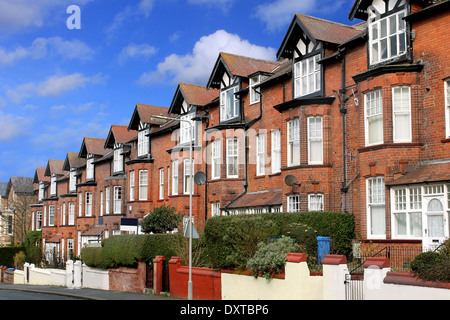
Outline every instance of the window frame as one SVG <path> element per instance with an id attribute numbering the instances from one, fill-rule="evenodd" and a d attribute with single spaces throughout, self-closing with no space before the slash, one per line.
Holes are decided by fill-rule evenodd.
<path id="1" fill-rule="evenodd" d="M 407 54 L 408 50 L 407 35 L 407 23 L 402 19 L 408 15 L 406 8 L 387 15 L 383 15 L 381 19 L 371 18 L 368 22 L 368 53 L 369 65 L 373 66 L 379 64 L 395 60 Z M 396 25 L 395 32 L 391 34 L 391 18 L 395 16 Z M 394 36 L 396 40 L 396 54 L 392 54 L 392 45 L 391 41 Z M 384 39 L 386 42 L 386 57 L 383 59 L 382 44 Z M 386 35 L 382 36 L 382 27 L 383 21 L 386 21 Z M 374 45 L 377 44 L 376 60 L 375 58 Z M 404 51 L 401 51 L 401 44 L 404 44 Z M 376 38 L 374 39 L 375 30 L 377 30 Z M 401 29 L 402 25 L 404 29 Z"/>
<path id="2" fill-rule="evenodd" d="M 85 192 L 85 215 L 86 217 L 90 217 L 92 216 L 93 200 L 93 193 L 91 192 Z"/>
<path id="3" fill-rule="evenodd" d="M 300 146 L 300 118 L 295 118 L 288 121 L 287 122 L 287 160 L 287 166 L 295 166 L 300 165 L 300 155 L 301 151 Z M 293 123 L 297 123 L 296 127 L 292 127 Z M 295 153 L 298 155 L 294 158 Z"/>
<path id="4" fill-rule="evenodd" d="M 123 147 L 119 147 L 119 148 L 114 149 L 113 154 L 113 173 L 121 173 L 124 171 L 123 154 Z"/>
<path id="5" fill-rule="evenodd" d="M 134 201 L 135 199 L 135 171 L 133 170 L 134 171 L 130 171 L 129 178 L 129 197 L 130 201 Z"/>
<path id="6" fill-rule="evenodd" d="M 139 201 L 147 201 L 148 199 L 148 170 L 139 170 Z"/>
<path id="7" fill-rule="evenodd" d="M 173 160 L 172 163 L 172 195 L 178 195 L 179 191 L 179 161 L 177 160 Z"/>
<path id="8" fill-rule="evenodd" d="M 221 140 L 216 140 L 211 143 L 211 179 L 220 179 L 221 175 L 221 163 L 222 165 L 221 157 L 222 153 L 221 144 Z"/>
<path id="9" fill-rule="evenodd" d="M 259 92 L 258 93 L 254 87 L 259 85 L 264 79 L 265 77 L 261 75 L 256 75 L 256 76 L 249 78 L 249 88 L 250 100 L 249 105 L 252 105 L 260 102 L 261 100 L 261 95 Z"/>
<path id="10" fill-rule="evenodd" d="M 383 95 L 381 89 L 375 89 L 364 94 L 364 110 L 365 132 L 365 146 L 370 146 L 382 144 L 384 143 L 384 125 Z M 381 139 L 377 139 L 378 141 L 371 142 L 371 137 L 369 128 L 370 124 L 370 120 L 374 119 L 381 122 L 380 128 L 376 128 L 381 130 L 381 134 Z M 369 115 L 369 111 L 373 110 L 377 108 L 376 113 Z M 368 105 L 371 103 L 375 103 L 378 105 Z M 378 131 L 377 134 L 378 136 L 380 134 Z M 377 117 L 382 119 L 376 119 Z"/>
<path id="11" fill-rule="evenodd" d="M 49 205 L 48 208 L 48 226 L 55 226 L 55 205 Z"/>
<path id="12" fill-rule="evenodd" d="M 149 128 L 146 128 L 139 131 L 138 132 L 138 158 L 141 157 L 145 157 L 149 152 L 149 148 L 150 144 L 149 137 L 147 136 L 149 133 Z"/>
<path id="13" fill-rule="evenodd" d="M 446 133 L 446 137 L 447 139 L 450 138 L 450 78 L 445 80 L 444 81 L 444 99 L 445 113 Z"/>
<path id="14" fill-rule="evenodd" d="M 239 99 L 236 97 L 235 93 L 239 91 L 239 85 L 234 85 L 229 87 L 222 89 L 220 93 L 220 121 L 223 122 L 229 121 L 239 117 L 240 113 L 239 107 L 240 107 L 239 103 Z M 228 98 L 229 94 L 233 96 L 232 106 L 229 106 L 228 103 L 229 102 Z M 228 110 L 231 111 L 232 112 L 228 112 Z"/>
<path id="15" fill-rule="evenodd" d="M 314 116 L 312 117 L 308 117 L 307 119 L 308 145 L 308 164 L 311 165 L 322 165 L 324 161 L 323 160 L 324 154 L 323 123 L 323 117 L 319 116 Z M 320 149 L 320 159 L 316 160 L 312 158 L 312 154 L 314 143 L 319 143 L 321 144 L 317 147 Z M 316 126 L 317 124 L 317 120 L 319 120 L 320 118 L 320 129 L 315 128 L 317 129 L 314 131 L 320 133 L 320 135 L 314 136 L 313 133 L 314 130 L 311 130 L 312 122 L 312 120 L 316 121 Z"/>
<path id="16" fill-rule="evenodd" d="M 301 196 L 298 192 L 297 194 L 292 194 L 287 196 L 287 208 L 288 212 L 300 212 L 301 210 Z"/>
<path id="17" fill-rule="evenodd" d="M 95 179 L 95 167 L 93 162 L 95 160 L 93 155 L 88 155 L 86 162 L 86 181 L 90 181 Z"/>
<path id="18" fill-rule="evenodd" d="M 227 146 L 226 150 L 227 162 L 227 167 L 226 171 L 227 175 L 227 178 L 238 178 L 239 176 L 239 139 L 236 137 L 230 137 L 232 138 L 227 138 Z M 236 174 L 230 174 L 230 165 L 235 166 L 235 170 Z M 235 159 L 234 161 L 230 161 L 231 159 Z M 235 146 L 231 146 L 232 143 Z M 233 150 L 230 150 L 230 148 L 233 148 Z M 230 153 L 230 151 L 233 151 L 233 153 Z"/>
<path id="19" fill-rule="evenodd" d="M 164 168 L 160 168 L 159 171 L 159 200 L 163 200 L 164 198 Z"/>
<path id="20" fill-rule="evenodd" d="M 366 179 L 366 203 L 367 225 L 367 239 L 386 239 L 386 204 L 385 189 L 386 189 L 384 176 L 374 176 Z M 372 222 L 373 212 L 372 210 L 376 208 L 384 208 L 383 221 L 383 227 L 384 231 L 380 233 L 375 233 L 373 229 L 374 227 Z M 372 193 L 372 191 L 382 191 L 379 193 Z"/>
<path id="21" fill-rule="evenodd" d="M 301 59 L 294 63 L 293 69 L 293 85 L 294 83 L 293 93 L 294 99 L 304 97 L 322 91 L 322 66 L 317 62 L 322 58 L 320 53 Z M 312 84 L 310 80 L 312 76 Z"/>
<path id="22" fill-rule="evenodd" d="M 261 133 L 256 136 L 256 165 L 257 163 L 256 170 L 256 174 L 257 176 L 261 176 L 265 175 L 266 155 L 267 144 L 266 139 L 267 141 L 265 133 Z"/>
<path id="23" fill-rule="evenodd" d="M 271 170 L 272 174 L 278 173 L 281 172 L 281 130 L 279 129 L 275 129 L 271 131 Z"/>
<path id="24" fill-rule="evenodd" d="M 308 194 L 308 211 L 324 211 L 324 194 L 320 193 L 315 193 L 311 194 Z M 315 197 L 320 201 L 315 202 L 314 203 L 313 198 Z M 316 205 L 318 205 L 318 207 L 314 207 L 313 204 Z"/>
<path id="25" fill-rule="evenodd" d="M 392 88 L 392 114 L 393 120 L 392 118 L 393 128 L 393 143 L 407 143 L 412 142 L 412 125 L 411 102 L 411 88 L 408 86 L 397 86 Z M 397 138 L 399 132 L 404 132 L 406 128 L 400 128 L 400 129 L 395 117 L 399 115 L 408 115 L 409 119 L 409 124 L 408 122 L 409 128 L 409 137 L 405 139 L 401 139 Z M 408 110 L 396 110 L 396 106 L 398 107 L 397 103 L 399 98 L 396 98 L 396 93 L 400 88 L 400 95 L 401 105 L 403 105 L 405 97 L 403 90 L 407 90 L 407 97 Z"/>
<path id="26" fill-rule="evenodd" d="M 114 194 L 113 202 L 114 200 L 113 207 L 113 213 L 116 214 L 122 214 L 122 187 L 120 186 L 114 186 L 113 190 Z"/>
<path id="27" fill-rule="evenodd" d="M 184 159 L 183 164 L 184 165 L 183 170 L 183 193 L 186 195 L 193 194 L 193 188 L 194 188 L 193 181 L 193 175 L 191 175 L 192 170 L 194 170 L 194 164 L 192 159 Z M 188 174 L 186 167 L 187 167 L 187 163 L 190 163 L 189 168 L 191 170 Z M 192 189 L 191 192 L 189 192 L 189 190 L 190 189 Z M 189 187 L 190 188 L 188 190 L 188 185 Z"/>

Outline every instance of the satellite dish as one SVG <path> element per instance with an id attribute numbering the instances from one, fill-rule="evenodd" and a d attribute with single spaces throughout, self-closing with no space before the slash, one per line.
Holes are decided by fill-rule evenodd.
<path id="1" fill-rule="evenodd" d="M 194 175 L 194 182 L 198 185 L 204 185 L 206 181 L 206 174 L 204 172 L 200 171 Z"/>
<path id="2" fill-rule="evenodd" d="M 286 185 L 291 186 L 295 185 L 296 183 L 297 185 L 297 178 L 295 176 L 291 175 L 287 175 L 284 180 L 286 184 Z"/>

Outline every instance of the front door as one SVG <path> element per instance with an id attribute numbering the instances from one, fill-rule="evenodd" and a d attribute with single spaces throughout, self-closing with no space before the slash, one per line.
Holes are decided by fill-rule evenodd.
<path id="1" fill-rule="evenodd" d="M 423 225 L 424 229 L 424 233 L 423 244 L 424 250 L 435 250 L 445 239 L 449 237 L 449 232 L 448 215 L 445 210 L 444 204 L 445 198 L 444 196 L 439 196 L 435 197 L 425 197 L 424 202 L 426 210 L 424 217 L 425 220 Z"/>

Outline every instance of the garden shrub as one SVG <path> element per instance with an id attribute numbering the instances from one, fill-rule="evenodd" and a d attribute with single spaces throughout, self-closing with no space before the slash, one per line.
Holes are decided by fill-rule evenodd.
<path id="1" fill-rule="evenodd" d="M 355 237 L 355 229 L 354 216 L 348 213 L 330 212 L 297 212 L 295 213 L 266 213 L 254 215 L 222 216 L 214 217 L 207 220 L 205 227 L 205 241 L 207 246 L 206 250 L 209 258 L 210 265 L 215 268 L 234 268 L 240 265 L 251 256 L 242 257 L 238 261 L 231 259 L 233 255 L 238 256 L 234 248 L 239 246 L 244 247 L 248 244 L 255 248 L 257 243 L 266 238 L 282 236 L 287 226 L 293 223 L 299 223 L 308 226 L 317 232 L 317 235 L 332 238 L 330 253 L 336 254 L 349 255 L 352 250 L 352 241 Z M 247 225 L 247 229 L 242 229 L 255 234 L 259 232 L 262 238 L 255 243 L 242 238 L 239 243 L 231 244 L 227 239 L 227 232 L 238 224 Z M 270 227 L 265 226 L 264 221 L 270 222 Z M 250 237 L 250 234 L 245 237 Z"/>
<path id="2" fill-rule="evenodd" d="M 176 209 L 170 206 L 165 205 L 158 207 L 154 208 L 143 220 L 141 225 L 143 233 L 149 233 L 160 234 L 172 231 L 177 228 L 182 219 L 181 215 L 177 214 Z"/>
<path id="3" fill-rule="evenodd" d="M 283 234 L 292 238 L 299 244 L 304 246 L 307 254 L 313 257 L 317 256 L 317 238 L 316 231 L 312 228 L 304 224 L 300 223 L 292 223 L 284 227 Z"/>
<path id="4" fill-rule="evenodd" d="M 270 279 L 275 274 L 283 271 L 286 263 L 286 257 L 289 252 L 299 252 L 303 250 L 300 245 L 296 243 L 294 239 L 284 236 L 279 239 L 275 239 L 266 243 L 261 241 L 258 245 L 258 248 L 254 256 L 247 261 L 247 268 L 251 269 L 253 274 L 255 277 L 262 276 L 267 279 Z"/>
<path id="5" fill-rule="evenodd" d="M 26 249 L 23 247 L 2 247 L 4 248 L 0 248 L 0 266 L 11 267 L 15 266 L 14 265 L 14 256 L 21 251 L 23 251 Z"/>
<path id="6" fill-rule="evenodd" d="M 441 247 L 439 251 L 436 252 L 432 251 L 422 253 L 416 256 L 414 260 L 410 264 L 412 272 L 420 276 L 423 280 L 435 281 L 450 282 L 450 257 L 449 252 L 450 244 L 450 240 L 447 240 Z"/>
<path id="7" fill-rule="evenodd" d="M 41 262 L 42 256 L 41 248 L 42 246 L 42 231 L 27 231 L 25 241 L 25 253 L 27 262 L 37 265 Z"/>

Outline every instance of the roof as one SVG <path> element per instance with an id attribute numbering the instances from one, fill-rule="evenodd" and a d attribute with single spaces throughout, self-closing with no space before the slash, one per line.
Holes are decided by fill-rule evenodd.
<path id="1" fill-rule="evenodd" d="M 447 161 L 423 163 L 419 165 L 414 169 L 394 181 L 386 182 L 386 185 L 392 186 L 401 185 L 413 184 L 426 183 L 439 182 L 450 181 L 450 160 Z"/>
<path id="2" fill-rule="evenodd" d="M 50 159 L 48 162 L 45 172 L 45 176 L 51 177 L 53 174 L 60 175 L 64 175 L 65 173 L 63 169 L 64 161 L 62 160 L 56 160 Z"/>
<path id="3" fill-rule="evenodd" d="M 168 116 L 169 108 L 151 105 L 143 104 L 136 104 L 136 106 L 130 121 L 128 128 L 128 130 L 138 130 L 140 122 L 147 124 L 153 124 L 158 125 L 159 123 L 152 120 L 151 117 L 155 115 L 159 115 Z"/>
<path id="4" fill-rule="evenodd" d="M 63 169 L 65 171 L 70 171 L 70 169 L 74 168 L 78 168 L 83 166 L 84 164 L 85 166 L 85 160 L 78 157 L 78 153 L 74 152 L 68 152 L 66 156 L 66 158 L 64 162 Z"/>
<path id="5" fill-rule="evenodd" d="M 266 206 L 276 206 L 282 204 L 282 190 L 280 189 L 278 190 L 272 190 L 259 192 L 247 193 L 242 196 L 238 198 L 233 202 L 227 206 L 228 209 L 233 208 L 257 207 Z"/>
<path id="6" fill-rule="evenodd" d="M 128 126 L 116 125 L 111 125 L 111 127 L 107 138 L 105 142 L 104 148 L 113 148 L 115 143 L 122 144 L 124 144 L 130 141 L 135 138 L 136 138 L 137 134 L 137 130 L 128 130 Z"/>
<path id="7" fill-rule="evenodd" d="M 356 36 L 364 29 L 365 24 L 358 24 L 351 26 L 302 14 L 296 13 L 278 51 L 277 58 L 279 59 L 283 57 L 287 58 L 291 58 L 291 55 L 303 32 L 312 42 L 319 41 L 339 45 Z"/>
<path id="8" fill-rule="evenodd" d="M 81 235 L 84 236 L 101 236 L 103 231 L 103 227 L 93 227 L 88 230 L 83 232 Z"/>
<path id="9" fill-rule="evenodd" d="M 46 176 L 45 175 L 46 168 L 44 167 L 38 167 L 37 169 L 36 167 L 35 174 L 33 182 L 36 183 L 38 183 L 42 181 L 45 182 L 49 182 L 50 180 L 50 178 Z"/>
<path id="10" fill-rule="evenodd" d="M 197 85 L 185 83 L 179 83 L 173 100 L 171 106 L 169 110 L 169 114 L 179 114 L 183 113 L 181 109 L 183 100 L 188 104 L 192 106 L 204 106 L 210 103 L 219 96 L 219 90 L 211 88 L 209 90 L 204 86 Z"/>
<path id="11" fill-rule="evenodd" d="M 223 73 L 226 72 L 232 75 L 247 78 L 248 76 L 258 72 L 265 72 L 269 73 L 275 70 L 280 65 L 279 61 L 259 59 L 248 57 L 227 53 L 221 52 L 217 60 L 207 85 L 207 89 L 215 88 L 219 88 Z"/>
<path id="12" fill-rule="evenodd" d="M 11 177 L 6 190 L 6 191 L 8 195 L 12 187 L 14 191 L 14 192 L 18 194 L 33 194 L 34 191 L 33 178 L 21 177 Z"/>
<path id="13" fill-rule="evenodd" d="M 106 140 L 107 139 L 94 138 L 88 137 L 84 137 L 83 141 L 79 155 L 78 154 L 79 158 L 85 158 L 89 154 L 102 156 L 108 152 L 109 150 L 104 148 Z"/>

